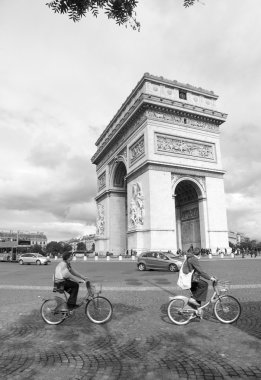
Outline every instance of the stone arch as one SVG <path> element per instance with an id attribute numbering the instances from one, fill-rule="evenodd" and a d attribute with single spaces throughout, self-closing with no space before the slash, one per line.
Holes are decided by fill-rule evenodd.
<path id="1" fill-rule="evenodd" d="M 177 246 L 184 251 L 187 251 L 192 244 L 194 248 L 206 248 L 207 243 L 205 234 L 207 222 L 206 214 L 204 210 L 202 202 L 205 198 L 204 181 L 200 181 L 195 178 L 187 176 L 182 176 L 176 180 L 173 187 L 175 202 L 175 211 L 177 239 Z"/>
<path id="2" fill-rule="evenodd" d="M 172 192 L 174 196 L 175 194 L 175 190 L 177 186 L 180 182 L 187 181 L 188 181 L 194 184 L 195 189 L 198 195 L 199 199 L 201 198 L 205 198 L 206 197 L 205 182 L 203 178 L 204 177 L 200 177 L 194 176 L 195 177 L 189 176 L 180 175 L 176 176 L 174 175 L 172 178 Z"/>
<path id="3" fill-rule="evenodd" d="M 126 184 L 125 179 L 127 172 L 127 167 L 125 159 L 123 156 L 118 156 L 111 165 L 110 185 L 110 188 L 117 188 L 126 189 Z"/>
<path id="4" fill-rule="evenodd" d="M 127 169 L 126 162 L 123 156 L 119 156 L 114 159 L 111 165 L 110 169 L 109 188 L 110 216 L 108 221 L 110 241 L 108 249 L 114 254 L 118 255 L 124 253 L 127 248 L 127 185 L 126 181 Z"/>

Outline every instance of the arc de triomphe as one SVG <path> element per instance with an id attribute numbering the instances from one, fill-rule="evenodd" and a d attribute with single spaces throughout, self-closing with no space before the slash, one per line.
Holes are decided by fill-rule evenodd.
<path id="1" fill-rule="evenodd" d="M 228 247 L 228 235 L 223 176 L 220 147 L 220 127 L 228 115 L 215 109 L 218 96 L 211 91 L 155 76 L 146 73 L 139 82 L 96 142 L 97 150 L 92 159 L 97 171 L 98 187 L 96 200 L 97 206 L 97 218 L 96 251 L 101 252 L 109 251 L 118 254 L 131 249 L 139 251 L 156 249 L 177 251 L 178 247 L 186 251 L 192 243 L 194 247 L 215 249 L 219 247 Z"/>

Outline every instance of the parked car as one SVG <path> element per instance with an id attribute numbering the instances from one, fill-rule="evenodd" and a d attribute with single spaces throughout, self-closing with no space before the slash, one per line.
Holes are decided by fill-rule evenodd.
<path id="1" fill-rule="evenodd" d="M 40 264 L 46 265 L 50 262 L 51 262 L 48 258 L 40 254 L 36 253 L 24 253 L 26 254 L 21 254 L 18 260 L 18 262 L 20 265 L 27 264 L 33 264 L 42 265 Z"/>
<path id="2" fill-rule="evenodd" d="M 144 271 L 147 269 L 168 270 L 172 272 L 179 271 L 182 265 L 182 262 L 176 258 L 176 256 L 172 253 L 168 253 L 157 251 L 147 251 L 149 252 L 144 252 L 139 255 L 137 259 L 137 266 L 140 271 Z"/>

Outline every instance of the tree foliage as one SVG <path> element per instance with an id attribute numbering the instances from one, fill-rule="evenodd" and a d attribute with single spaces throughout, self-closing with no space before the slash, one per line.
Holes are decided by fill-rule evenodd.
<path id="1" fill-rule="evenodd" d="M 98 16 L 101 10 L 105 13 L 108 19 L 112 19 L 119 25 L 123 25 L 127 26 L 129 24 L 132 29 L 136 30 L 140 30 L 140 23 L 137 21 L 135 8 L 136 8 L 138 4 L 138 0 L 53 0 L 45 4 L 56 13 L 64 14 L 68 14 L 69 18 L 75 22 L 77 22 L 81 20 L 84 15 L 84 18 L 89 11 L 94 17 Z M 183 0 L 183 4 L 186 8 L 195 4 L 195 2 L 200 0 Z"/>
<path id="2" fill-rule="evenodd" d="M 86 251 L 86 244 L 83 242 L 78 242 L 77 245 L 77 251 Z"/>
<path id="3" fill-rule="evenodd" d="M 63 248 L 62 244 L 59 243 L 55 241 L 52 241 L 48 243 L 46 247 L 46 253 L 51 255 L 54 256 L 59 255 L 63 253 Z"/>
<path id="4" fill-rule="evenodd" d="M 44 254 L 43 253 L 42 246 L 38 245 L 39 244 L 34 244 L 36 245 L 31 246 L 29 250 L 29 252 L 36 253 Z"/>

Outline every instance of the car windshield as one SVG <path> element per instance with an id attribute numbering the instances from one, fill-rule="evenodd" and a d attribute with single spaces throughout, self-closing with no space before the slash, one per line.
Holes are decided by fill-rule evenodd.
<path id="1" fill-rule="evenodd" d="M 171 259 L 177 259 L 177 257 L 173 254 L 168 254 L 168 257 Z"/>

